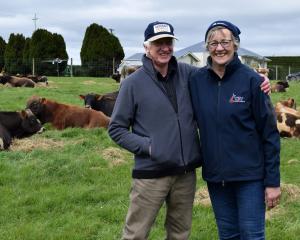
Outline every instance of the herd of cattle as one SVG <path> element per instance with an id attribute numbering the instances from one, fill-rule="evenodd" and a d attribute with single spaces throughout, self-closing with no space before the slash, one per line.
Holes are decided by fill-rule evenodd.
<path id="1" fill-rule="evenodd" d="M 116 98 L 117 98 L 118 92 L 113 92 L 102 95 L 96 94 L 79 95 L 84 101 L 85 107 L 76 106 L 76 105 L 65 104 L 41 97 L 33 96 L 28 99 L 26 105 L 26 109 L 19 112 L 0 112 L 0 150 L 8 149 L 12 142 L 12 138 L 21 138 L 28 137 L 36 133 L 44 131 L 42 125 L 49 122 L 55 129 L 62 130 L 69 127 L 88 128 L 96 128 L 100 127 L 107 128 L 109 123 L 111 114 L 113 110 Z"/>
<path id="2" fill-rule="evenodd" d="M 48 80 L 46 76 L 42 76 L 28 75 L 25 76 L 21 75 L 14 76 L 3 74 L 1 74 L 0 77 L 0 82 L 1 84 L 13 87 L 34 87 L 39 83 L 43 83 L 47 85 L 48 85 Z"/>
<path id="3" fill-rule="evenodd" d="M 27 101 L 25 110 L 18 112 L 0 112 L 0 150 L 9 149 L 13 138 L 24 138 L 43 131 L 43 124 L 50 122 L 55 129 L 62 130 L 69 127 L 90 128 L 95 128 L 100 127 L 107 128 L 109 123 L 116 99 L 118 95 L 118 91 L 114 92 L 108 93 L 102 95 L 91 93 L 79 96 L 84 102 L 84 107 L 61 103 L 41 97 L 35 96 L 30 97 Z M 293 98 L 274 104 L 277 120 L 277 126 L 280 133 L 281 137 L 300 137 L 300 113 L 296 108 L 296 104 Z M 270 87 L 272 92 L 280 92 L 285 91 L 288 86 L 288 82 L 278 82 Z M 7 79 L 14 79 L 7 76 L 0 76 L 0 83 L 11 81 L 16 81 Z M 30 86 L 29 82 L 25 83 L 24 77 L 14 77 L 23 79 L 24 86 Z M 35 83 L 32 79 L 29 80 Z M 43 81 L 45 81 L 46 76 Z"/>

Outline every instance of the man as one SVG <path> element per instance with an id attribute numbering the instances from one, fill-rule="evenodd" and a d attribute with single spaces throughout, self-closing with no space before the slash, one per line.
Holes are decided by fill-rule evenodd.
<path id="1" fill-rule="evenodd" d="M 195 169 L 201 165 L 200 145 L 188 89 L 188 77 L 198 68 L 182 63 L 178 63 L 173 55 L 174 39 L 175 39 L 173 26 L 165 22 L 154 22 L 149 24 L 144 33 L 145 39 L 144 46 L 146 54 L 142 58 L 143 66 L 133 73 L 122 82 L 109 127 L 109 134 L 116 143 L 133 153 L 135 162 L 132 174 L 133 180 L 130 196 L 130 204 L 123 233 L 122 239 L 147 239 L 151 228 L 162 205 L 166 203 L 166 217 L 165 221 L 166 239 L 179 240 L 189 239 L 192 217 L 192 209 L 196 186 L 196 178 Z"/>
<path id="2" fill-rule="evenodd" d="M 109 129 L 109 133 L 112 139 L 120 145 L 135 154 L 135 164 L 132 175 L 133 179 L 132 189 L 130 195 L 130 203 L 123 234 L 123 239 L 147 239 L 152 225 L 162 205 L 166 203 L 166 216 L 165 225 L 168 239 L 188 239 L 191 225 L 193 201 L 195 192 L 196 180 L 195 169 L 201 165 L 199 142 L 187 86 L 187 80 L 193 68 L 186 64 L 178 63 L 173 55 L 174 37 L 174 30 L 171 24 L 163 22 L 155 22 L 149 24 L 145 32 L 145 40 L 144 45 L 146 53 L 142 58 L 143 66 L 123 81 L 120 90 L 113 112 Z"/>

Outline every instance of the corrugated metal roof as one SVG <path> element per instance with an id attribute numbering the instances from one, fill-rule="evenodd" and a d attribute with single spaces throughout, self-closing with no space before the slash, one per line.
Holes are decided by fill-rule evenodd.
<path id="1" fill-rule="evenodd" d="M 203 41 L 199 43 L 197 43 L 186 48 L 184 48 L 180 50 L 175 52 L 174 55 L 174 56 L 178 57 L 184 55 L 188 52 L 205 52 L 206 50 L 205 46 L 205 42 Z M 255 58 L 261 60 L 267 60 L 265 57 L 251 51 L 240 47 L 238 50 L 238 55 L 241 56 L 246 56 Z"/>
<path id="2" fill-rule="evenodd" d="M 140 60 L 139 61 L 141 60 L 144 53 L 135 53 L 135 54 L 125 59 L 125 61 L 129 60 L 130 61 Z"/>
<path id="3" fill-rule="evenodd" d="M 188 54 L 189 53 L 194 53 L 205 52 L 206 50 L 204 41 L 201 42 L 174 52 L 174 56 L 177 58 Z M 238 50 L 238 54 L 239 56 L 243 56 L 252 57 L 261 60 L 270 61 L 270 59 L 265 58 L 265 57 L 246 49 L 240 47 Z M 144 53 L 137 53 L 125 59 L 125 61 L 129 60 L 130 61 L 137 60 L 141 60 Z"/>

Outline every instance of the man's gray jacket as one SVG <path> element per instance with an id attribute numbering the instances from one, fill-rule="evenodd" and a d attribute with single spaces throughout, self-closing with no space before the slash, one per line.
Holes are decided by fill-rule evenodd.
<path id="1" fill-rule="evenodd" d="M 144 55 L 143 60 L 143 66 L 122 81 L 120 89 L 112 115 L 108 131 L 110 136 L 115 142 L 135 155 L 135 164 L 132 174 L 133 178 L 154 178 L 173 175 L 182 174 L 193 170 L 201 165 L 201 159 L 199 138 L 192 108 L 188 87 L 188 78 L 195 68 L 189 65 L 177 62 L 174 56 L 170 61 L 177 65 L 177 70 L 174 76 L 174 84 L 176 89 L 176 93 L 178 108 L 178 112 L 176 113 L 160 81 L 158 81 L 156 72 L 150 59 Z M 149 151 L 151 145 L 151 154 Z"/>

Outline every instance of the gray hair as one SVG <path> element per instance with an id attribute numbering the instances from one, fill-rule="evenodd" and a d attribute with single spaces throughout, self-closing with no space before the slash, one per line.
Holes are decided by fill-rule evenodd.
<path id="1" fill-rule="evenodd" d="M 205 41 L 205 46 L 208 51 L 208 46 L 209 40 L 214 34 L 215 36 L 216 31 L 223 29 L 228 29 L 222 26 L 217 26 L 213 28 L 208 32 L 207 37 Z M 231 34 L 231 39 L 233 42 L 236 49 L 237 50 L 239 48 L 240 44 L 240 42 L 238 38 L 235 38 L 231 31 L 229 30 Z"/>
<path id="2" fill-rule="evenodd" d="M 153 42 L 151 41 L 145 41 L 144 40 L 143 45 L 146 51 L 146 56 L 150 57 L 149 56 L 149 51 L 148 53 L 147 48 L 149 48 L 152 43 L 153 45 Z M 174 48 L 175 43 L 175 39 L 172 39 L 172 42 Z"/>

